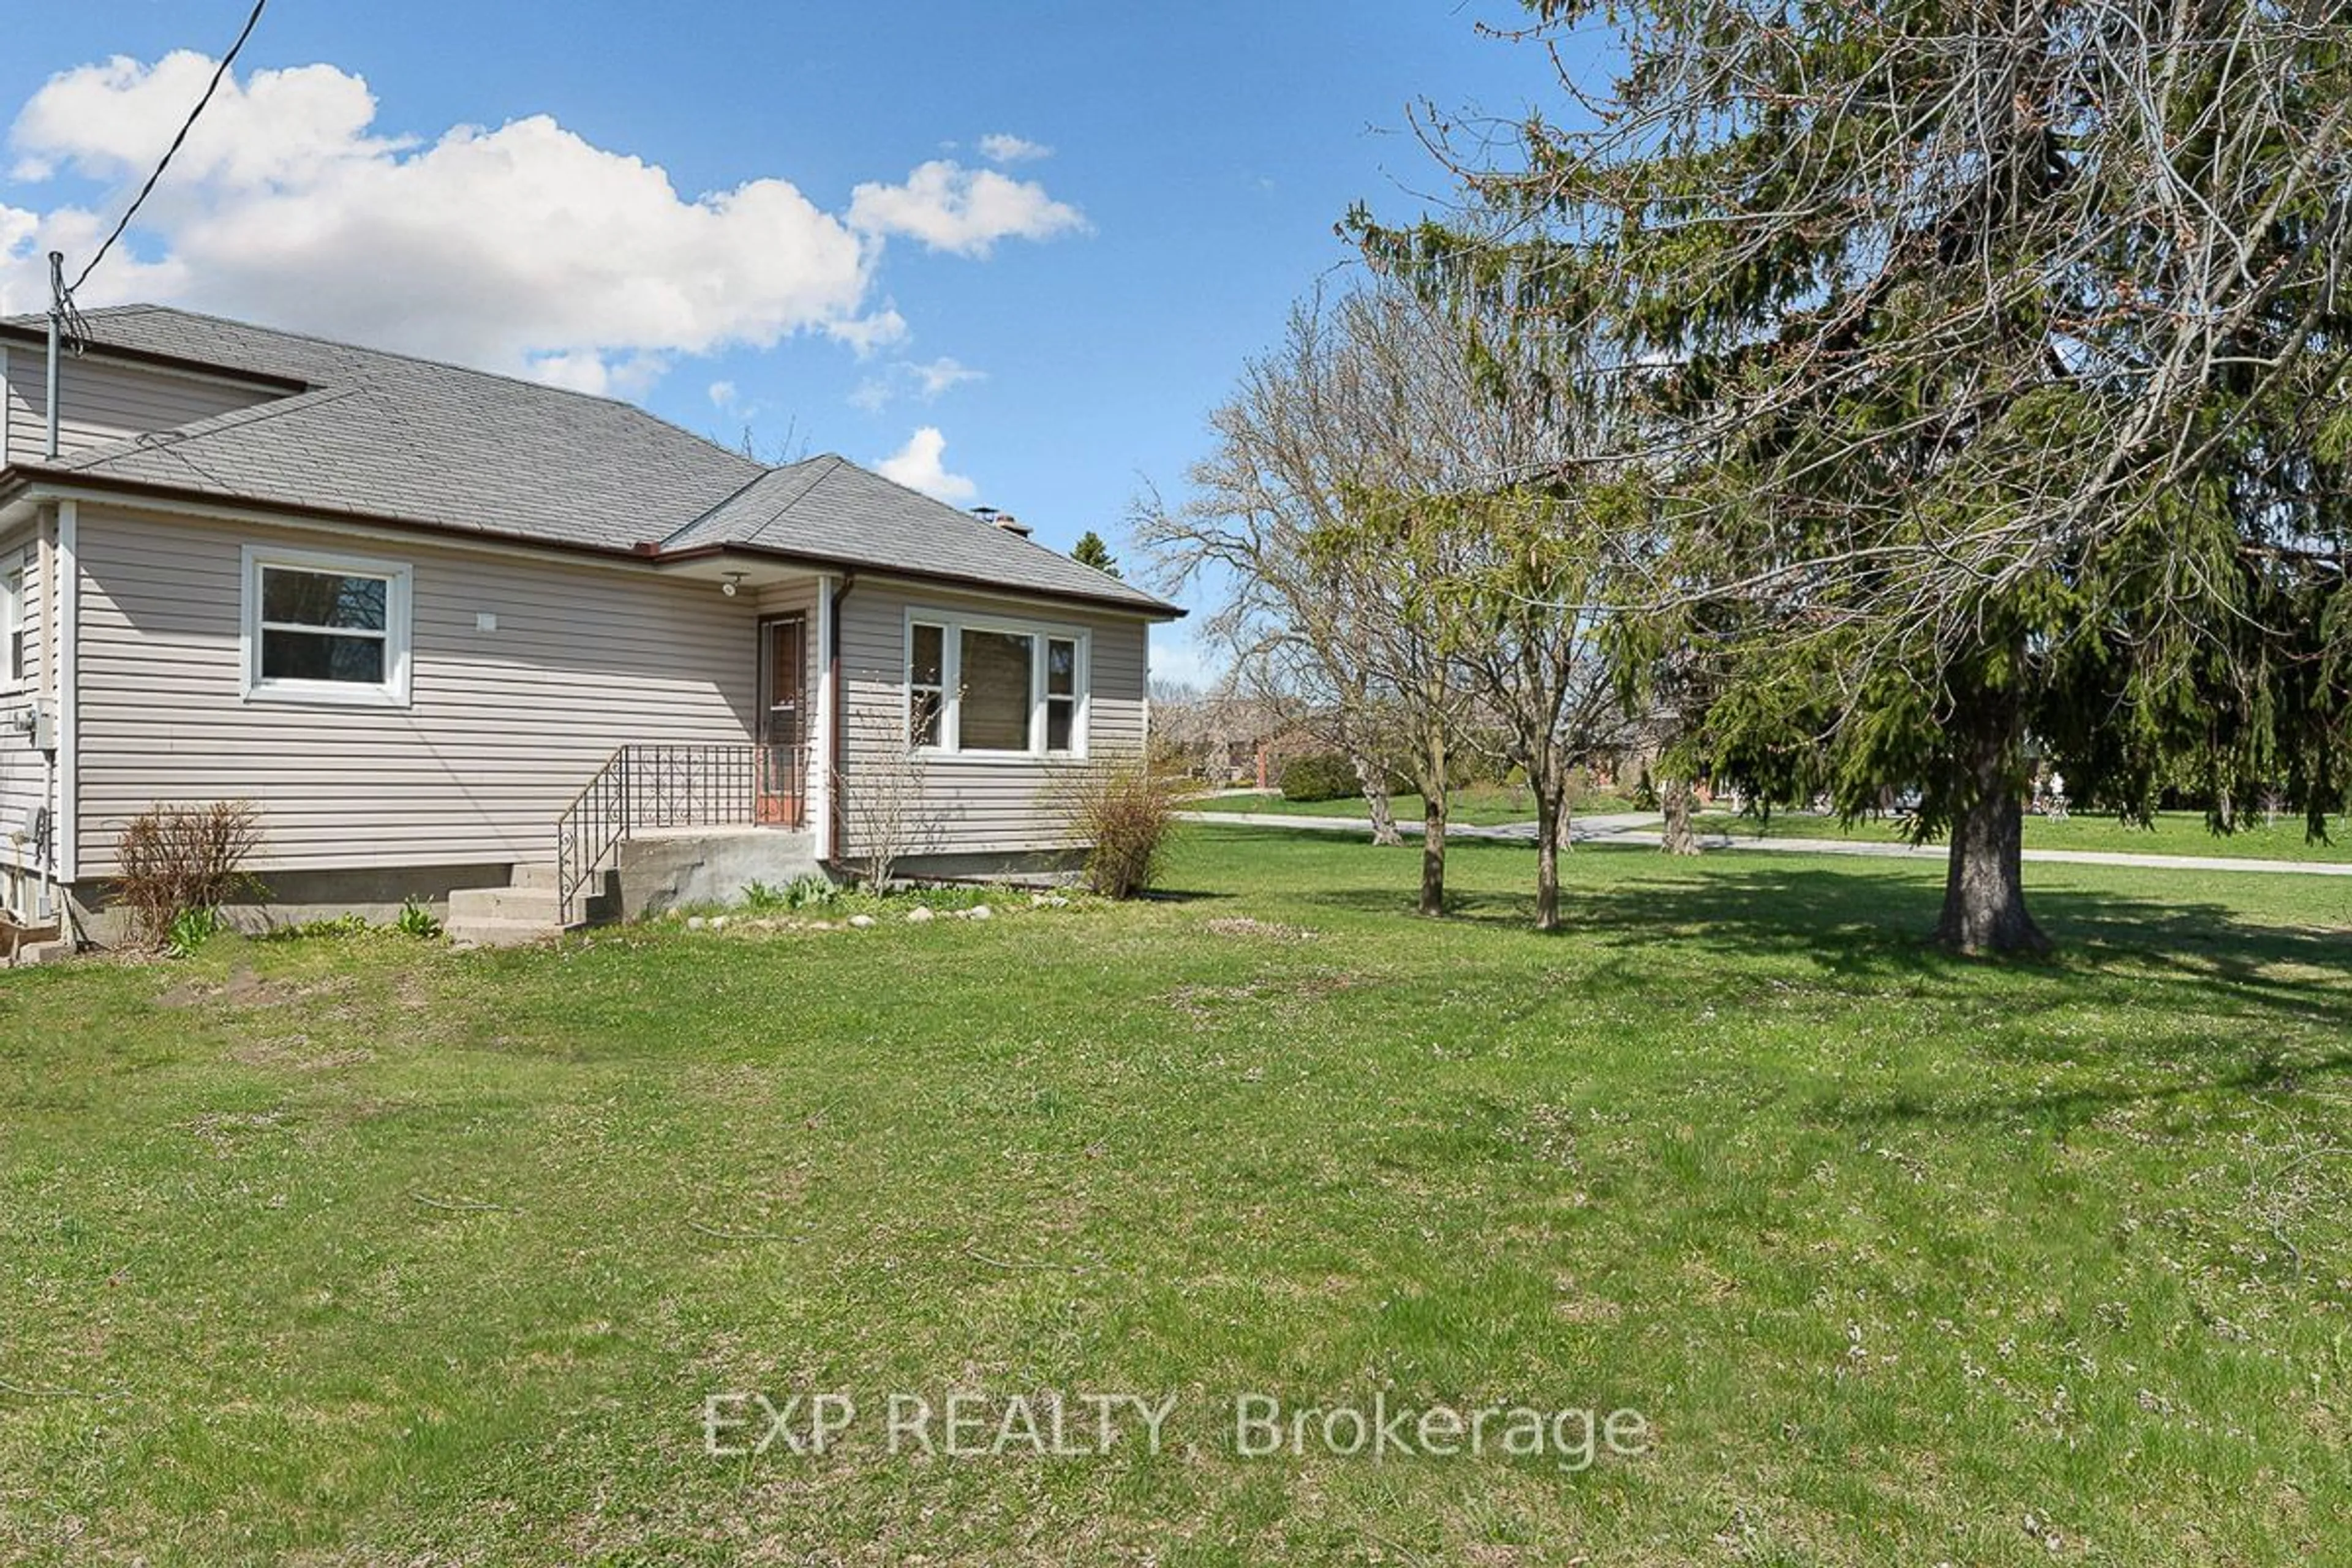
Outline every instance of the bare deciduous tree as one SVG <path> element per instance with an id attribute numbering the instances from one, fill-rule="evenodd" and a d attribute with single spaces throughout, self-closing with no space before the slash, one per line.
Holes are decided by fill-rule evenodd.
<path id="1" fill-rule="evenodd" d="M 1251 692 L 1321 731 L 1349 758 L 1371 805 L 1376 842 L 1402 843 L 1386 802 L 1390 769 L 1402 767 L 1426 782 L 1433 757 L 1442 769 L 1467 697 L 1449 659 L 1435 648 L 1428 626 L 1410 613 L 1390 554 L 1334 545 L 1359 521 L 1349 511 L 1362 494 L 1399 488 L 1429 451 L 1413 387 L 1363 343 L 1374 319 L 1353 295 L 1328 312 L 1318 300 L 1295 310 L 1282 348 L 1246 365 L 1234 398 L 1211 416 L 1218 447 L 1189 473 L 1193 499 L 1172 510 L 1150 492 L 1139 500 L 1130 531 L 1165 584 L 1197 584 L 1217 598 L 1202 634 L 1230 648 Z M 1424 908 L 1442 899 L 1443 783 L 1427 795 L 1435 815 L 1436 894 L 1424 893 Z"/>

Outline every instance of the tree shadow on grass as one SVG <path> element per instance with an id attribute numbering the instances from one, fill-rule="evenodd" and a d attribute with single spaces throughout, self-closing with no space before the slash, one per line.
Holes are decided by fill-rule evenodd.
<path id="1" fill-rule="evenodd" d="M 1928 941 L 1941 902 L 1941 867 L 1727 864 L 1715 860 L 1652 863 L 1634 876 L 1562 887 L 1563 937 L 1598 953 L 1577 967 L 1573 983 L 1584 994 L 1633 999 L 1671 989 L 1677 1005 L 1701 1001 L 1728 1010 L 1784 999 L 1789 973 L 1811 973 L 1829 1005 L 1993 1006 L 1974 1046 L 1996 1076 L 1926 1100 L 1901 1089 L 1842 1093 L 1821 1108 L 1828 1121 L 2033 1120 L 2063 1129 L 2127 1102 L 2152 1102 L 2212 1091 L 2263 1092 L 2352 1070 L 2352 1054 L 2280 1053 L 2278 1041 L 2352 1035 L 2352 933 L 2263 922 L 2219 901 L 2170 902 L 2118 891 L 2033 888 L 2029 903 L 2058 950 L 2048 961 L 1979 961 L 1949 954 Z M 1449 921 L 1532 942 L 1533 894 L 1477 889 L 1462 895 Z M 2080 1071 L 2100 1081 L 2001 1097 L 1996 1075 L 2002 1065 Z M 1308 901 L 1408 915 L 1393 888 L 1335 888 L 1302 894 Z M 2096 1018 L 2108 1009 L 2135 1021 L 2103 1035 Z M 2036 1019 L 2063 1013 L 2068 1026 L 2037 1030 Z"/>
<path id="2" fill-rule="evenodd" d="M 2352 982 L 2352 931 L 2262 923 L 2225 903 L 2160 901 L 2119 892 L 2030 888 L 2029 905 L 2059 950 L 2050 961 L 1969 959 L 1945 952 L 1929 940 L 1942 902 L 1942 868 L 1858 860 L 1853 869 L 1788 864 L 1727 866 L 1712 859 L 1650 862 L 1666 875 L 1579 884 L 1570 868 L 1560 890 L 1563 937 L 1638 947 L 1664 942 L 1738 952 L 1800 955 L 1832 973 L 1934 977 L 1997 973 L 2065 982 L 2121 960 L 2207 980 L 2262 984 L 2280 965 L 2331 969 Z M 1448 918 L 1469 924 L 1516 929 L 1533 937 L 1534 892 L 1480 889 L 1449 893 Z M 1411 894 L 1391 887 L 1309 890 L 1305 900 L 1368 911 L 1409 912 Z M 1449 858 L 1526 854 L 1522 846 L 1479 844 L 1450 847 Z"/>
<path id="3" fill-rule="evenodd" d="M 2264 923 L 2223 902 L 2161 900 L 2116 891 L 2030 886 L 2028 904 L 2058 950 L 2048 961 L 1974 959 L 1949 953 L 1930 940 L 1942 899 L 1942 865 L 1860 858 L 1848 865 L 1663 858 L 1653 848 L 1584 848 L 1564 864 L 1559 937 L 1634 951 L 1672 943 L 1681 952 L 1721 952 L 1729 961 L 1769 956 L 1810 964 L 1826 977 L 1875 983 L 1904 979 L 1975 988 L 1990 977 L 2078 997 L 2084 980 L 2126 974 L 2135 986 L 2162 978 L 2263 994 L 2313 1019 L 2342 1017 L 2352 1002 L 2352 931 Z M 1507 863 L 1510 880 L 1523 879 L 1532 868 L 1525 844 L 1461 839 L 1447 848 L 1458 876 L 1448 893 L 1447 921 L 1535 940 L 1533 888 L 1496 889 L 1489 872 Z M 1387 885 L 1313 887 L 1284 892 L 1307 903 L 1413 919 L 1413 875 L 1403 870 Z M 1597 881 L 1578 878 L 1576 862 L 1600 856 L 1634 872 Z M 1265 828 L 1250 833 L 1298 844 L 1315 835 Z M 1638 963 L 1623 971 L 1637 981 L 1646 973 Z"/>
<path id="4" fill-rule="evenodd" d="M 2289 1063 L 2270 1049 L 2260 1049 L 2233 1067 L 2215 1058 L 2220 1054 L 2210 1041 L 2182 1036 L 2138 1044 L 2132 1062 L 2117 1062 L 2102 1081 L 2014 1093 L 1987 1092 L 1985 1084 L 1933 1099 L 1905 1090 L 1843 1092 L 1813 1108 L 1814 1120 L 1838 1125 L 1943 1124 L 2025 1123 L 2045 1129 L 2063 1143 L 2071 1131 L 2119 1110 L 2187 1101 L 2211 1095 L 2285 1096 L 2314 1081 L 2338 1082 L 2352 1073 L 2352 1053 L 2337 1052 Z M 2152 1082 L 2149 1068 L 2137 1058 L 2151 1051 L 2175 1062 L 2195 1052 L 2203 1071 Z"/>

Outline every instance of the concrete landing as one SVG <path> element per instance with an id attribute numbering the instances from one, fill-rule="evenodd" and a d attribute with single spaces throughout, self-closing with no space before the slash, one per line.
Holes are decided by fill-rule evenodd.
<path id="1" fill-rule="evenodd" d="M 803 830 L 770 827 L 668 830 L 641 833 L 621 847 L 618 858 L 618 899 L 621 916 L 635 919 L 688 905 L 728 906 L 742 902 L 747 885 L 755 881 L 778 889 L 804 876 L 822 875 L 814 834 Z"/>

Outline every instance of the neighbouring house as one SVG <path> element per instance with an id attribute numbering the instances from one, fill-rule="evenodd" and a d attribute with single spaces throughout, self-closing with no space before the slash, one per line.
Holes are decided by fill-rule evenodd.
<path id="1" fill-rule="evenodd" d="M 614 908 L 633 913 L 893 852 L 908 874 L 1005 877 L 1066 865 L 1073 847 L 1055 783 L 1090 761 L 1140 755 L 1146 740 L 1148 626 L 1179 609 L 1034 542 L 1017 524 L 966 514 L 830 455 L 772 468 L 614 400 L 174 310 L 137 305 L 88 312 L 80 351 L 59 361 L 56 455 L 51 456 L 45 317 L 0 323 L 0 900 L 17 919 L 102 936 L 118 833 L 150 805 L 246 799 L 258 807 L 270 914 L 286 919 L 427 902 L 483 940 L 525 936 Z"/>
<path id="2" fill-rule="evenodd" d="M 1153 711 L 1153 735 L 1156 752 L 1213 786 L 1270 788 L 1278 784 L 1281 768 L 1297 756 L 1331 748 L 1278 703 L 1224 691 L 1181 694 L 1177 700 L 1156 701 Z"/>

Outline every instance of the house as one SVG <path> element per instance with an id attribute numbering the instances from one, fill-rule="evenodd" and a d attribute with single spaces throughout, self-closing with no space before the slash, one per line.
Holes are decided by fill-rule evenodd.
<path id="1" fill-rule="evenodd" d="M 616 901 L 629 913 L 892 851 L 909 874 L 1013 876 L 1066 863 L 1072 847 L 1055 783 L 1088 762 L 1139 755 L 1145 741 L 1148 627 L 1177 608 L 1034 543 L 1017 524 L 963 513 L 830 455 L 772 468 L 620 403 L 484 373 L 169 309 L 136 305 L 87 313 L 80 352 L 59 360 L 56 456 L 51 456 L 45 317 L 0 321 L 0 897 L 15 916 L 100 935 L 122 825 L 153 805 L 251 800 L 264 837 L 255 862 L 278 917 L 443 904 L 483 938 L 530 935 Z"/>

